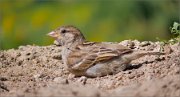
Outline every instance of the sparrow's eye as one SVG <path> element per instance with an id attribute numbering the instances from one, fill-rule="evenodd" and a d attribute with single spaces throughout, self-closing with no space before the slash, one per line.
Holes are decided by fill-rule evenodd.
<path id="1" fill-rule="evenodd" d="M 62 33 L 66 33 L 67 32 L 64 28 L 61 32 Z"/>

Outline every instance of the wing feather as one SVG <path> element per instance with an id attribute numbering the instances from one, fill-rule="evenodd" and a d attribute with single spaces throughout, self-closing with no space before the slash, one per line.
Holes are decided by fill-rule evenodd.
<path id="1" fill-rule="evenodd" d="M 112 49 L 104 47 L 98 46 L 93 46 L 91 45 L 87 50 L 87 47 L 86 48 L 86 49 L 81 46 L 81 48 L 74 52 L 72 52 L 72 54 L 73 56 L 73 53 L 78 52 L 83 54 L 84 55 L 80 57 L 79 56 L 77 60 L 79 61 L 75 61 L 70 63 L 68 63 L 72 65 L 71 69 L 78 70 L 83 70 L 87 69 L 95 64 L 99 62 L 109 61 L 111 59 L 121 55 L 127 52 L 131 51 L 131 49 L 116 49 L 118 48 L 114 49 L 114 48 Z M 87 43 L 86 45 L 87 46 Z"/>

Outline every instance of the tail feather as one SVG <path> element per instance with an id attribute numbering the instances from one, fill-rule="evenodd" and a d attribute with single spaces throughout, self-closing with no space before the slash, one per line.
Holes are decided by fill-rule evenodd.
<path id="1" fill-rule="evenodd" d="M 146 55 L 163 55 L 165 54 L 161 52 L 149 51 L 135 51 L 131 53 L 123 56 L 123 58 L 128 59 L 130 61 L 137 59 Z"/>

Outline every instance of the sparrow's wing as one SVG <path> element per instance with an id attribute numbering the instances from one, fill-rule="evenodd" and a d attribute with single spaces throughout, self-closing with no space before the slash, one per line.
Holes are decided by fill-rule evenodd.
<path id="1" fill-rule="evenodd" d="M 122 47 L 118 49 L 119 48 L 114 49 L 101 45 L 97 44 L 99 45 L 95 45 L 89 44 L 92 46 L 87 46 L 87 43 L 85 47 L 79 47 L 77 51 L 72 52 L 72 54 L 70 54 L 69 58 L 73 58 L 69 60 L 71 60 L 71 66 L 72 64 L 71 68 L 75 70 L 84 70 L 95 64 L 99 62 L 104 62 L 109 61 L 109 60 L 119 56 L 125 53 L 131 52 L 133 50 L 126 48 L 122 48 Z"/>

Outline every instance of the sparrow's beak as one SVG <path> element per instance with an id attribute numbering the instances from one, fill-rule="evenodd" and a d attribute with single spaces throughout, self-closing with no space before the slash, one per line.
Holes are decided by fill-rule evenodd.
<path id="1" fill-rule="evenodd" d="M 60 37 L 60 34 L 54 31 L 51 32 L 47 34 L 47 35 L 56 39 L 56 38 Z"/>

